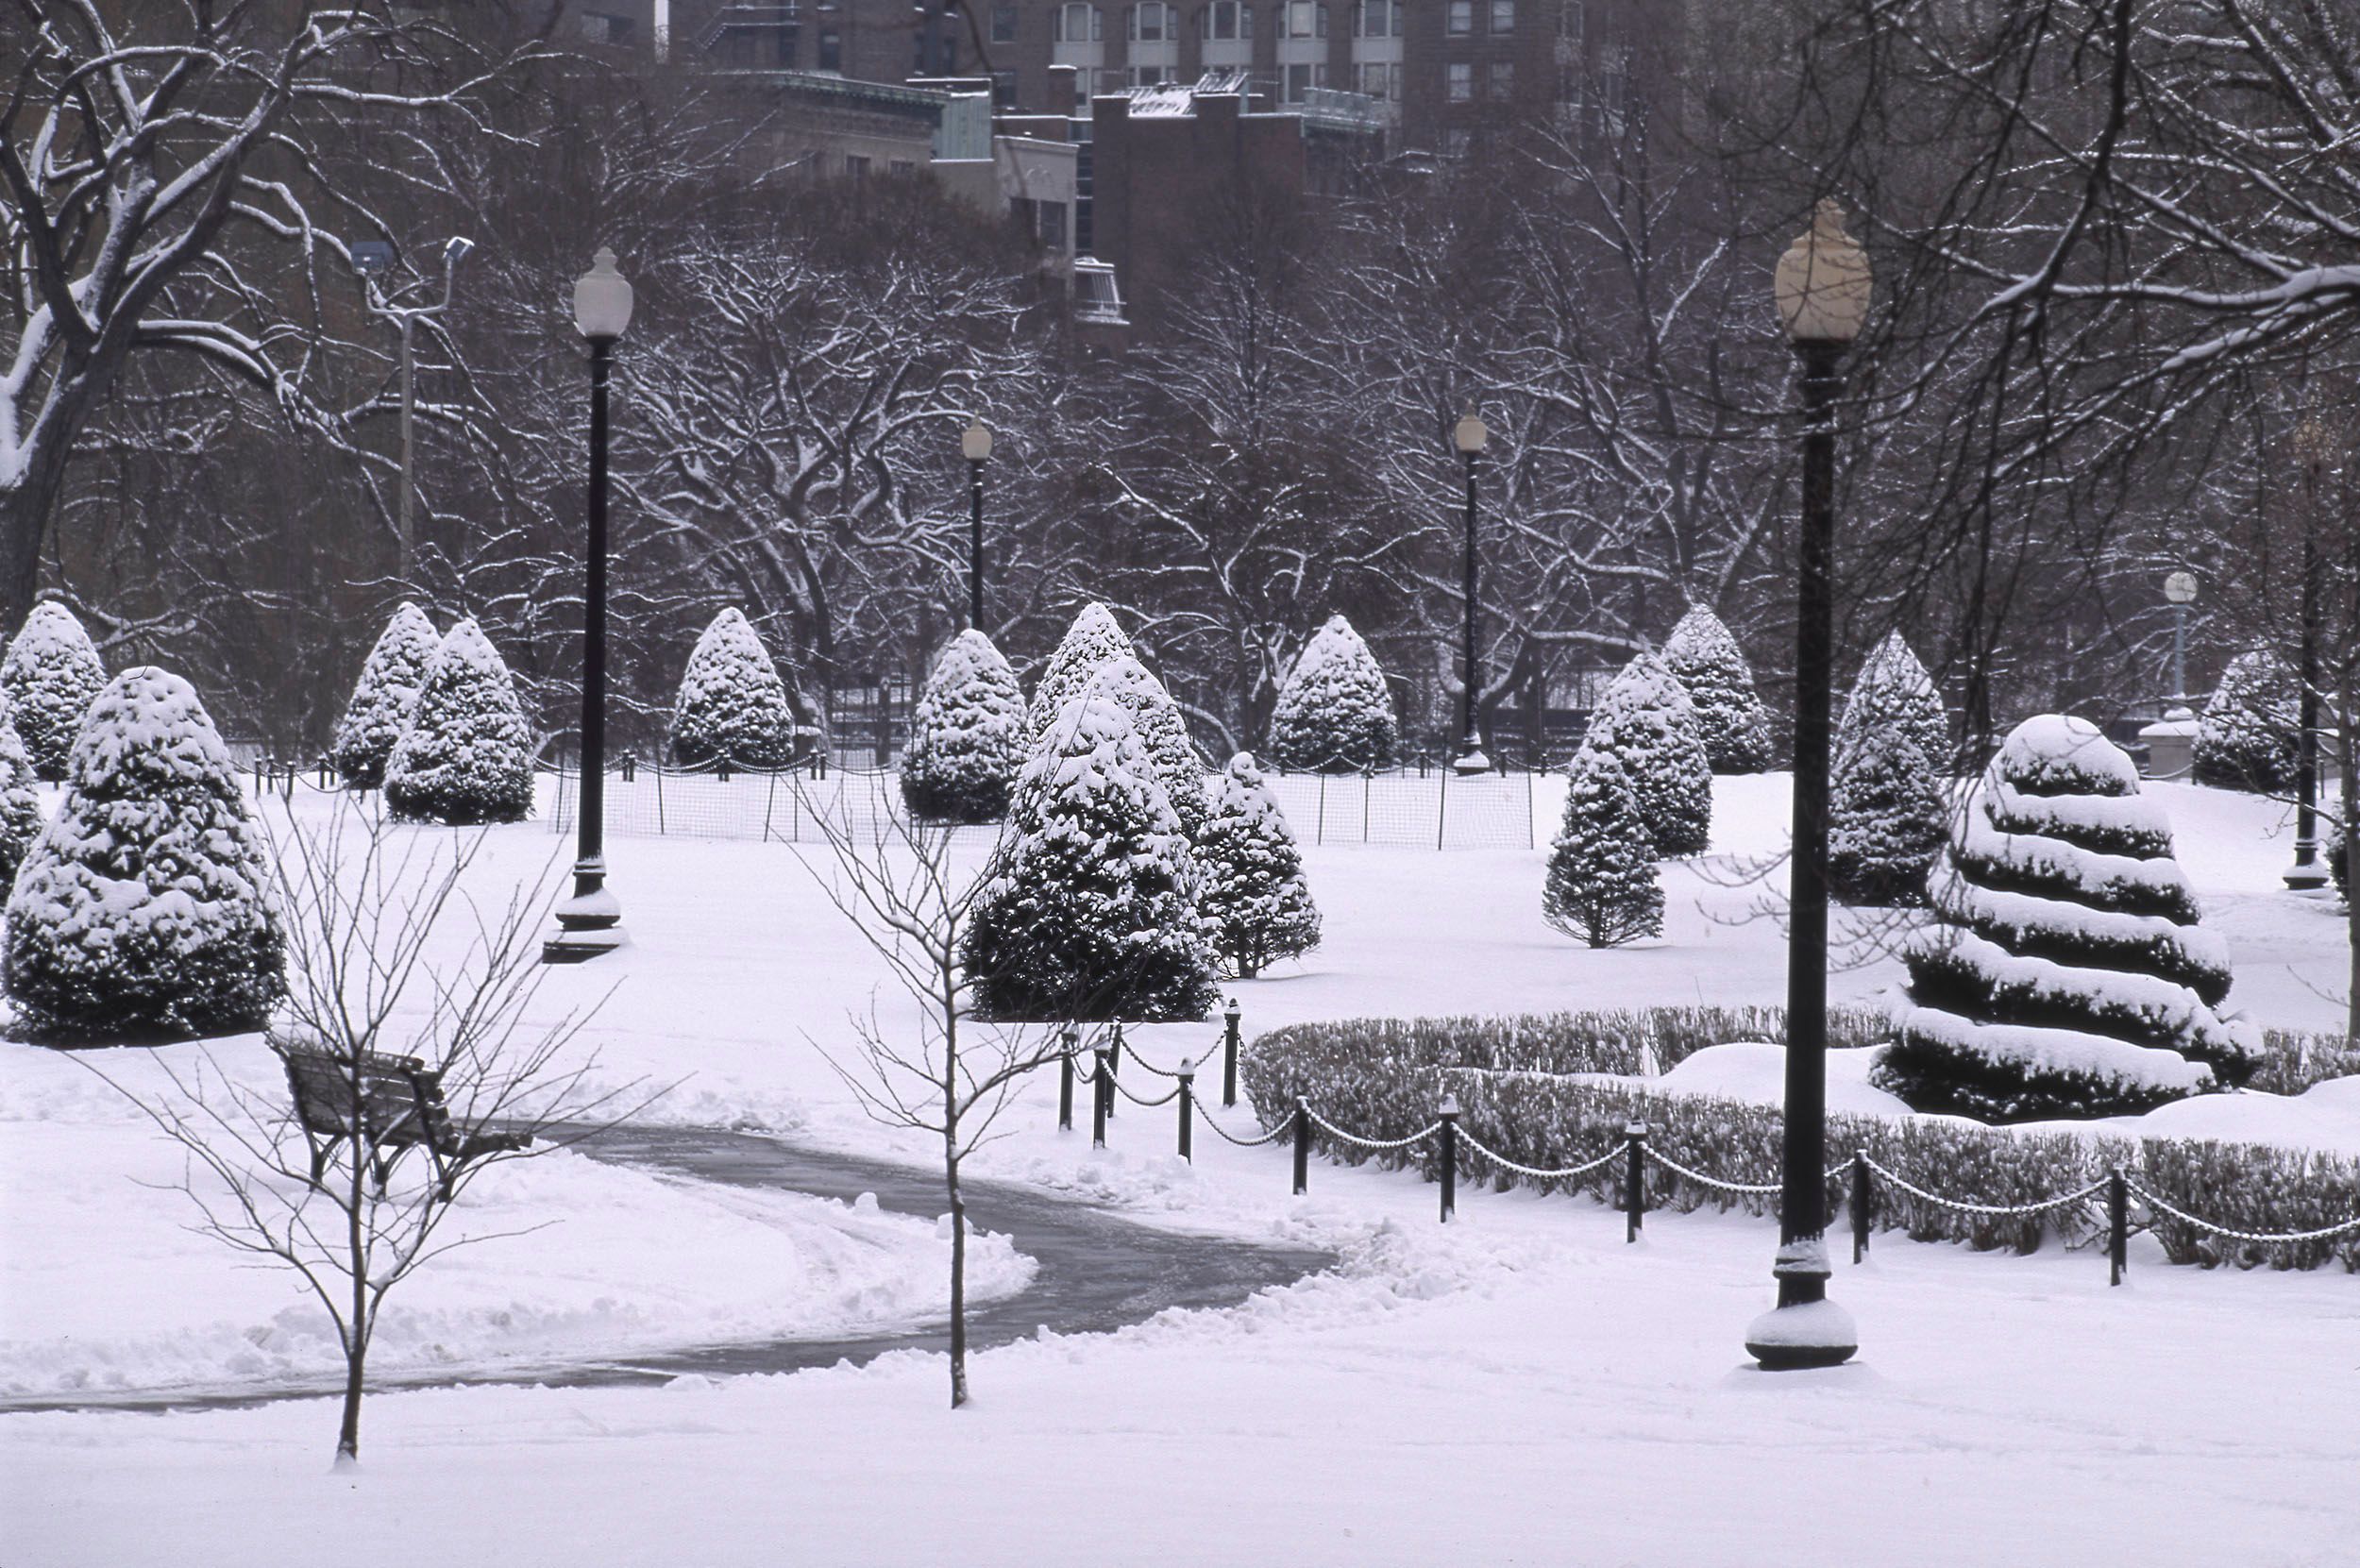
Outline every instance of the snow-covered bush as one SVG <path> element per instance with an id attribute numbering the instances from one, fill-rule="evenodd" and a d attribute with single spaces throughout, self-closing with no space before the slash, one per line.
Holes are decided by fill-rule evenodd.
<path id="1" fill-rule="evenodd" d="M 1185 833 L 1192 839 L 1204 823 L 1208 808 L 1206 771 L 1178 708 L 1162 683 L 1137 659 L 1124 654 L 1102 664 L 1092 683 L 1128 711 L 1155 775 L 1164 788 Z"/>
<path id="2" fill-rule="evenodd" d="M 2084 719 L 2041 715 L 2012 731 L 1964 810 L 1928 888 L 1938 923 L 1913 936 L 1905 950 L 1913 1003 L 1874 1079 L 1918 1108 L 2005 1121 L 2129 1113 L 2250 1076 L 2262 1055 L 2260 1031 L 2217 1012 L 2232 985 L 2225 943 L 2198 925 L 2198 905 L 2173 855 L 2169 824 L 2156 802 L 2141 796 L 2132 762 Z"/>
<path id="3" fill-rule="evenodd" d="M 1551 925 L 1597 948 L 1619 946 L 1637 938 L 1661 936 L 1664 902 L 1651 836 L 1618 757 L 1610 750 L 1585 744 L 1572 761 L 1563 823 L 1552 846 L 1543 889 L 1543 914 Z"/>
<path id="4" fill-rule="evenodd" d="M 1860 733 L 1835 759 L 1829 810 L 1828 875 L 1832 895 L 1852 904 L 1914 906 L 1924 903 L 1927 876 L 1947 835 L 1946 797 L 1928 761 L 1906 727 L 1896 725 Z"/>
<path id="5" fill-rule="evenodd" d="M 1915 743 L 1937 777 L 1950 777 L 1953 753 L 1948 715 L 1932 679 L 1898 632 L 1890 632 L 1863 665 L 1835 729 L 1833 754 L 1839 762 L 1864 734 L 1899 728 Z"/>
<path id="6" fill-rule="evenodd" d="M 958 633 L 936 658 L 913 715 L 910 742 L 901 764 L 900 784 L 908 809 L 920 818 L 974 824 L 999 820 L 1006 811 L 1013 781 L 1023 759 L 1025 710 L 1020 688 L 1009 664 L 986 633 L 970 628 Z"/>
<path id="7" fill-rule="evenodd" d="M 8 716 L 5 697 L 0 697 L 0 889 L 9 885 L 30 847 L 46 822 L 30 758 Z"/>
<path id="8" fill-rule="evenodd" d="M 348 788 L 376 788 L 382 784 L 385 766 L 404 728 L 442 642 L 426 613 L 407 602 L 396 611 L 366 660 L 333 740 L 330 758 Z"/>
<path id="9" fill-rule="evenodd" d="M 2266 647 L 2257 647 L 2231 660 L 2203 712 L 2194 750 L 2194 774 L 2200 784 L 2273 794 L 2292 790 L 2298 770 L 2300 733 L 2300 682 L 2282 658 Z"/>
<path id="10" fill-rule="evenodd" d="M 69 756 L 88 712 L 107 682 L 104 666 L 79 620 L 60 603 L 47 599 L 34 607 L 0 663 L 0 693 L 5 693 L 14 723 L 40 778 L 53 782 L 65 778 Z"/>
<path id="11" fill-rule="evenodd" d="M 1215 964 L 1194 908 L 1201 874 L 1190 846 L 1124 705 L 1095 680 L 1068 702 L 1029 757 L 1017 787 L 997 873 L 977 900 L 963 955 L 979 1015 L 1001 1020 L 1193 1020 L 1202 1018 L 1215 1001 Z"/>
<path id="12" fill-rule="evenodd" d="M 1701 853 L 1709 844 L 1712 799 L 1712 776 L 1695 710 L 1683 686 L 1660 658 L 1643 651 L 1610 684 L 1592 717 L 1584 744 L 1613 751 L 1623 767 L 1659 857 Z"/>
<path id="13" fill-rule="evenodd" d="M 530 733 L 506 666 L 472 618 L 456 624 L 444 638 L 406 728 L 387 763 L 383 785 L 386 802 L 396 818 L 462 826 L 522 820 L 531 813 L 533 786 Z"/>
<path id="14" fill-rule="evenodd" d="M 1398 736 L 1394 705 L 1384 673 L 1369 647 L 1342 614 L 1336 614 L 1311 637 L 1290 669 L 1276 698 L 1271 727 L 1271 756 L 1282 769 L 1350 772 L 1385 767 L 1391 763 Z"/>
<path id="15" fill-rule="evenodd" d="M 1094 601 L 1083 607 L 1045 666 L 1027 712 L 1026 747 L 1036 745 L 1062 712 L 1065 704 L 1086 688 L 1103 666 L 1117 657 L 1136 657 L 1136 651 L 1107 606 Z"/>
<path id="16" fill-rule="evenodd" d="M 1771 751 L 1768 716 L 1756 690 L 1751 666 L 1725 623 L 1707 607 L 1699 603 L 1689 610 L 1665 642 L 1661 656 L 1694 703 L 1711 770 L 1717 774 L 1759 773 L 1770 765 Z"/>
<path id="17" fill-rule="evenodd" d="M 1239 752 L 1222 774 L 1218 798 L 1193 841 L 1203 879 L 1197 907 L 1215 952 L 1239 977 L 1252 978 L 1273 960 L 1301 955 L 1318 945 L 1322 922 L 1305 878 L 1298 844 L 1252 753 Z"/>
<path id="18" fill-rule="evenodd" d="M 690 767 L 718 762 L 739 768 L 776 769 L 794 761 L 795 717 L 777 666 L 750 622 L 734 606 L 719 612 L 700 637 L 685 666 L 676 700 L 671 730 L 671 750 L 676 763 Z"/>
<path id="19" fill-rule="evenodd" d="M 285 941 L 275 911 L 269 866 L 228 753 L 198 697 L 184 680 L 153 667 L 136 667 L 115 678 L 94 701 L 69 760 L 64 799 L 25 859 L 8 904 L 7 986 L 25 1024 L 51 1038 L 146 1040 L 215 1035 L 261 1027 L 284 990 Z"/>

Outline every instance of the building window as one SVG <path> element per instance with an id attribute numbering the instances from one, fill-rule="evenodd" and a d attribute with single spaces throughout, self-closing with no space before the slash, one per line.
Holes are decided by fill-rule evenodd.
<path id="1" fill-rule="evenodd" d="M 1370 62 L 1359 65 L 1359 91 L 1370 97 L 1388 102 L 1399 103 L 1401 93 L 1400 64 L 1395 63 Z"/>
<path id="2" fill-rule="evenodd" d="M 632 41 L 635 28 L 634 19 L 629 17 L 591 12 L 580 14 L 577 20 L 581 36 L 585 42 L 597 44 L 625 44 Z"/>
<path id="3" fill-rule="evenodd" d="M 1584 37 L 1584 18 L 1583 0 L 1560 0 L 1558 16 L 1558 36 L 1578 44 Z"/>
<path id="4" fill-rule="evenodd" d="M 1465 102 L 1473 99 L 1473 62 L 1458 61 L 1449 63 L 1446 68 L 1447 99 L 1453 102 Z"/>
<path id="5" fill-rule="evenodd" d="M 1513 90 L 1513 67 L 1510 61 L 1493 61 L 1488 66 L 1488 92 L 1491 98 L 1496 101 L 1503 101 L 1511 97 Z"/>
<path id="6" fill-rule="evenodd" d="M 1446 32 L 1454 37 L 1472 34 L 1475 0 L 1449 0 L 1446 14 Z"/>
<path id="7" fill-rule="evenodd" d="M 1360 0 L 1354 8 L 1355 37 L 1380 39 L 1385 38 L 1400 38 L 1404 36 L 1404 8 L 1400 0 Z"/>
<path id="8" fill-rule="evenodd" d="M 1044 249 L 1053 254 L 1063 254 L 1067 250 L 1068 207 L 1060 202 L 1042 202 L 1037 207 L 1037 237 Z"/>
<path id="9" fill-rule="evenodd" d="M 1515 28 L 1515 0 L 1490 0 L 1490 30 L 1493 35 L 1502 36 L 1512 34 Z"/>
<path id="10" fill-rule="evenodd" d="M 896 159 L 890 160 L 888 166 L 889 174 L 896 178 L 906 178 L 915 175 L 916 167 L 914 160 Z"/>
<path id="11" fill-rule="evenodd" d="M 1253 8 L 1239 0 L 1217 0 L 1200 13 L 1205 38 L 1221 41 L 1250 40 L 1253 36 Z"/>
<path id="12" fill-rule="evenodd" d="M 1080 3 L 1070 3 L 1060 7 L 1053 15 L 1053 42 L 1075 43 L 1103 41 L 1103 12 L 1098 7 Z"/>
<path id="13" fill-rule="evenodd" d="M 1445 156 L 1454 160 L 1464 160 L 1472 149 L 1472 134 L 1463 128 L 1445 131 L 1443 141 L 1443 151 Z"/>
<path id="14" fill-rule="evenodd" d="M 822 30 L 818 33 L 817 69 L 823 72 L 841 72 L 841 37 L 839 31 L 832 28 Z"/>
<path id="15" fill-rule="evenodd" d="M 1013 42 L 1018 38 L 1018 8 L 1012 5 L 997 5 L 992 8 L 990 36 L 994 42 Z"/>
<path id="16" fill-rule="evenodd" d="M 1290 63 L 1286 66 L 1285 102 L 1299 104 L 1306 101 L 1309 90 L 1324 88 L 1325 84 L 1325 65 L 1319 63 Z"/>
<path id="17" fill-rule="evenodd" d="M 1173 81 L 1176 77 L 1172 67 L 1152 65 L 1130 67 L 1128 74 L 1128 83 L 1134 87 L 1152 87 Z"/>
<path id="18" fill-rule="evenodd" d="M 1129 38 L 1134 42 L 1160 42 L 1177 39 L 1177 19 L 1171 8 L 1160 0 L 1146 0 L 1141 4 L 1133 6 L 1130 10 Z"/>
<path id="19" fill-rule="evenodd" d="M 1327 35 L 1327 6 L 1315 0 L 1289 0 L 1282 12 L 1283 36 L 1290 39 L 1324 39 Z"/>
<path id="20" fill-rule="evenodd" d="M 1012 110 L 1019 100 L 1019 83 L 1018 73 L 1012 70 L 994 71 L 990 76 L 992 105 L 995 110 Z"/>
<path id="21" fill-rule="evenodd" d="M 870 169 L 870 159 L 864 156 L 847 154 L 845 160 L 846 174 L 852 180 L 857 183 L 865 180 Z"/>

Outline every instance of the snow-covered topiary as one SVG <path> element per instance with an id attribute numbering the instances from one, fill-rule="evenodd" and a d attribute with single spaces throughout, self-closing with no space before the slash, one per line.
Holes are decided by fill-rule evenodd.
<path id="1" fill-rule="evenodd" d="M 936 658 L 913 715 L 910 743 L 901 764 L 900 784 L 906 804 L 918 817 L 973 824 L 999 820 L 1007 809 L 1012 784 L 1023 758 L 1024 701 L 1012 667 L 986 633 L 973 628 L 958 633 Z"/>
<path id="2" fill-rule="evenodd" d="M 46 600 L 34 607 L 0 664 L 0 693 L 5 693 L 15 725 L 40 778 L 51 781 L 64 779 L 70 753 L 90 707 L 108 682 L 104 666 L 79 620 L 60 603 Z"/>
<path id="3" fill-rule="evenodd" d="M 1863 664 L 1836 727 L 1832 755 L 1840 760 L 1858 737 L 1879 730 L 1899 728 L 1915 743 L 1938 777 L 1950 777 L 1953 753 L 1948 715 L 1934 682 L 1897 631 L 1888 634 Z"/>
<path id="4" fill-rule="evenodd" d="M 1215 964 L 1195 908 L 1200 868 L 1126 708 L 1098 681 L 1067 702 L 1026 763 L 1003 834 L 1002 868 L 978 898 L 962 953 L 977 1013 L 1000 1020 L 1193 1020 L 1202 1018 L 1215 1000 Z"/>
<path id="5" fill-rule="evenodd" d="M 1298 843 L 1252 753 L 1239 752 L 1222 776 L 1218 797 L 1194 841 L 1203 881 L 1198 902 L 1199 912 L 1216 953 L 1239 977 L 1253 978 L 1273 960 L 1304 954 L 1318 945 L 1322 922 L 1305 878 Z"/>
<path id="6" fill-rule="evenodd" d="M 0 889 L 8 885 L 46 820 L 37 787 L 37 778 L 28 754 L 8 716 L 5 698 L 0 696 Z"/>
<path id="7" fill-rule="evenodd" d="M 533 785 L 530 733 L 507 666 L 472 618 L 458 622 L 444 638 L 406 728 L 388 761 L 384 780 L 385 801 L 397 818 L 458 825 L 518 821 L 531 815 Z"/>
<path id="8" fill-rule="evenodd" d="M 1866 730 L 1835 759 L 1829 822 L 1829 878 L 1831 894 L 1852 904 L 1914 906 L 1924 903 L 1926 878 L 1947 835 L 1946 798 L 1929 762 L 1905 726 Z"/>
<path id="9" fill-rule="evenodd" d="M 53 1038 L 152 1041 L 260 1028 L 283 992 L 284 938 L 274 910 L 268 862 L 226 747 L 194 690 L 179 678 L 150 666 L 119 675 L 94 701 L 69 760 L 64 799 L 24 861 L 8 905 L 6 985 L 25 1023 Z"/>
<path id="10" fill-rule="evenodd" d="M 1543 913 L 1550 924 L 1597 949 L 1662 935 L 1663 896 L 1651 836 L 1622 763 L 1611 750 L 1585 743 L 1572 761 L 1563 822 L 1552 845 L 1543 889 Z"/>
<path id="11" fill-rule="evenodd" d="M 1398 737 L 1394 703 L 1382 669 L 1367 645 L 1342 614 L 1336 614 L 1307 642 L 1279 690 L 1272 718 L 1271 755 L 1281 768 L 1345 772 L 1379 768 L 1391 765 Z"/>
<path id="12" fill-rule="evenodd" d="M 375 788 L 382 784 L 386 762 L 398 739 L 442 642 L 425 611 L 406 602 L 396 611 L 366 660 L 333 740 L 330 759 L 349 788 Z"/>
<path id="13" fill-rule="evenodd" d="M 1177 706 L 1160 681 L 1134 657 L 1119 656 L 1102 665 L 1093 682 L 1129 711 L 1156 778 L 1164 787 L 1184 832 L 1193 839 L 1208 810 L 1205 769 Z"/>
<path id="14" fill-rule="evenodd" d="M 2299 766 L 2300 682 L 2282 658 L 2266 647 L 2257 647 L 2231 660 L 2203 712 L 2194 750 L 2194 774 L 2199 783 L 2217 787 L 2282 794 L 2293 789 Z"/>
<path id="15" fill-rule="evenodd" d="M 1643 651 L 1610 683 L 1592 716 L 1584 742 L 1616 752 L 1660 857 L 1701 853 L 1709 844 L 1712 799 L 1711 772 L 1694 706 L 1677 679 L 1660 657 Z"/>
<path id="16" fill-rule="evenodd" d="M 719 612 L 700 635 L 687 662 L 676 700 L 670 744 L 675 761 L 687 767 L 721 762 L 734 767 L 774 769 L 793 762 L 796 742 L 794 714 L 777 666 L 746 616 L 733 606 Z"/>
<path id="17" fill-rule="evenodd" d="M 1092 602 L 1083 607 L 1045 666 L 1028 710 L 1025 741 L 1028 748 L 1037 744 L 1062 712 L 1064 705 L 1086 687 L 1104 665 L 1117 657 L 1136 657 L 1136 650 L 1104 603 Z"/>
<path id="18" fill-rule="evenodd" d="M 1928 889 L 1939 923 L 1913 936 L 1905 951 L 1913 1003 L 1873 1076 L 1917 1109 L 2008 1121 L 2130 1113 L 2250 1075 L 2261 1055 L 2259 1030 L 2217 1011 L 2232 985 L 2225 943 L 2199 926 L 2197 903 L 2173 856 L 2169 825 L 2157 802 L 2141 796 L 2134 766 L 2088 721 L 2051 715 L 2029 719 L 2011 733 L 1967 803 Z"/>
<path id="19" fill-rule="evenodd" d="M 1706 606 L 1697 603 L 1688 611 L 1665 643 L 1661 656 L 1694 703 L 1711 770 L 1717 774 L 1759 773 L 1769 766 L 1771 755 L 1768 716 L 1756 690 L 1751 666 L 1725 623 Z"/>

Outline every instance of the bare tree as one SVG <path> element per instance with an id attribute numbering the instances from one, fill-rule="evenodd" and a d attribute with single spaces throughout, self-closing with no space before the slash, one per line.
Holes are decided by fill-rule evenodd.
<path id="1" fill-rule="evenodd" d="M 278 1086 L 261 1086 L 228 1071 L 207 1051 L 186 1071 L 164 1066 L 172 1092 L 145 1096 L 115 1085 L 193 1159 L 179 1189 L 198 1208 L 197 1234 L 292 1271 L 334 1322 L 346 1369 L 336 1450 L 339 1464 L 358 1462 L 361 1409 L 371 1343 L 388 1293 L 442 1255 L 518 1232 L 465 1232 L 451 1221 L 469 1188 L 492 1165 L 562 1150 L 648 1102 L 637 1082 L 601 1088 L 591 1082 L 598 1061 L 570 1051 L 590 1015 L 572 1011 L 545 1023 L 528 1020 L 545 973 L 537 948 L 544 909 L 521 883 L 503 904 L 480 904 L 462 884 L 483 840 L 392 827 L 380 814 L 358 805 L 340 810 L 324 830 L 286 821 L 273 832 L 292 973 L 276 1047 L 312 1053 L 342 1085 L 341 1132 L 309 1133 Z M 435 1076 L 462 1142 L 448 1156 L 400 1157 L 424 1140 L 416 1108 L 381 1103 L 382 1058 L 397 1054 Z"/>
<path id="2" fill-rule="evenodd" d="M 807 800 L 807 812 L 830 851 L 825 865 L 802 862 L 829 898 L 885 963 L 897 985 L 920 1008 L 916 1037 L 881 1020 L 875 1010 L 851 1018 L 858 1048 L 845 1053 L 817 1046 L 868 1115 L 884 1125 L 918 1131 L 939 1138 L 952 1226 L 950 1399 L 954 1409 L 968 1401 L 965 1270 L 967 1223 L 961 1175 L 963 1161 L 996 1136 L 992 1129 L 1021 1078 L 1058 1058 L 1063 1046 L 1053 1036 L 1007 1023 L 976 1026 L 960 956 L 978 901 L 1000 867 L 997 851 L 971 872 L 953 864 L 958 830 L 914 819 L 884 784 L 869 782 L 874 794 L 856 811 L 851 780 L 833 800 Z"/>

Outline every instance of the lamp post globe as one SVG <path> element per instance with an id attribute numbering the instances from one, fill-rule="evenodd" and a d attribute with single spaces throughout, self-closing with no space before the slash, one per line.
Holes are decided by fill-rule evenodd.
<path id="1" fill-rule="evenodd" d="M 1829 895 L 1828 857 L 1833 646 L 1834 433 L 1843 357 L 1864 325 L 1873 289 L 1867 256 L 1845 230 L 1842 210 L 1825 199 L 1776 266 L 1773 295 L 1781 327 L 1800 362 L 1804 428 L 1796 635 L 1789 958 L 1779 1244 L 1773 1269 L 1778 1304 L 1748 1325 L 1745 1346 L 1765 1371 L 1834 1366 L 1855 1355 L 1859 1337 L 1850 1315 L 1827 1297 L 1825 1142 Z"/>
<path id="2" fill-rule="evenodd" d="M 1476 462 L 1488 443 L 1488 429 L 1471 407 L 1454 425 L 1451 439 L 1463 463 L 1465 492 L 1464 516 L 1461 745 L 1452 769 L 1464 776 L 1486 772 L 1492 765 L 1482 750 L 1476 716 L 1477 704 L 1476 639 L 1477 598 L 1476 530 L 1477 513 Z"/>
<path id="3" fill-rule="evenodd" d="M 576 281 L 573 298 L 575 326 L 591 349 L 591 413 L 584 597 L 584 659 L 581 725 L 581 772 L 578 809 L 578 847 L 573 893 L 554 910 L 560 932 L 543 944 L 544 962 L 579 963 L 613 951 L 625 943 L 618 901 L 607 886 L 603 842 L 604 722 L 607 666 L 609 381 L 613 346 L 630 325 L 633 301 L 632 286 L 618 274 L 613 250 L 602 247 L 595 256 L 592 269 Z"/>

